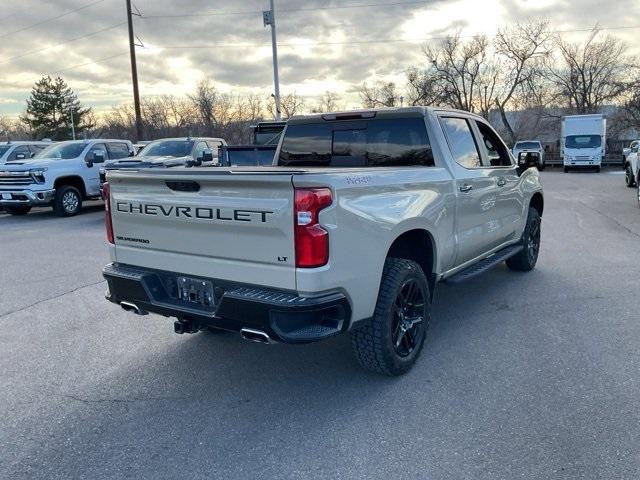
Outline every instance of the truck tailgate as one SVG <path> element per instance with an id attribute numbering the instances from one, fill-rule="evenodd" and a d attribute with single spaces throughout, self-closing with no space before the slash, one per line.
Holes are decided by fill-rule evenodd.
<path id="1" fill-rule="evenodd" d="M 295 290 L 295 263 L 293 221 L 293 191 L 291 171 L 243 171 L 195 169 L 176 170 L 166 171 L 113 172 L 108 175 L 111 193 L 111 210 L 115 240 L 115 260 L 120 263 L 202 277 Z"/>

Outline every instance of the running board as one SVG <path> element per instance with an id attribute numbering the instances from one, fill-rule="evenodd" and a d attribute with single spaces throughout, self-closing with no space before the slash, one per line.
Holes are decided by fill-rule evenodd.
<path id="1" fill-rule="evenodd" d="M 453 284 L 460 283 L 475 277 L 485 272 L 498 264 L 519 253 L 523 249 L 523 245 L 513 245 L 500 250 L 488 257 L 462 271 L 457 273 L 450 277 L 445 279 L 446 282 Z"/>

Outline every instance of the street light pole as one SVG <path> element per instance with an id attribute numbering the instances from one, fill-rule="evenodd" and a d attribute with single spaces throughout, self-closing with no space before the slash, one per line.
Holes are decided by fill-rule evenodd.
<path id="1" fill-rule="evenodd" d="M 72 133 L 72 139 L 75 140 L 76 140 L 75 129 L 74 118 L 73 111 L 73 107 L 71 107 L 70 110 L 71 123 Z"/>
<path id="2" fill-rule="evenodd" d="M 279 85 L 278 58 L 277 49 L 276 26 L 274 0 L 270 0 L 270 10 L 263 11 L 263 20 L 264 26 L 271 26 L 272 42 L 273 72 L 274 70 L 274 96 L 276 111 L 276 120 L 281 120 L 280 90 Z"/>
<path id="3" fill-rule="evenodd" d="M 135 115 L 136 139 L 135 137 L 136 142 L 142 140 L 142 128 L 141 113 L 139 93 L 136 57 L 134 38 L 132 13 L 131 0 L 126 0 L 127 15 L 129 44 L 130 50 L 131 66 L 133 90 Z"/>

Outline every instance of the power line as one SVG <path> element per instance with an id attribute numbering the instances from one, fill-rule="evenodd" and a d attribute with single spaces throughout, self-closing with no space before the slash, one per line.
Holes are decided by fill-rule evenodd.
<path id="1" fill-rule="evenodd" d="M 303 47 L 326 46 L 348 45 L 369 44 L 400 43 L 414 43 L 435 40 L 443 40 L 451 37 L 451 35 L 443 35 L 409 39 L 384 39 L 366 40 L 314 42 L 305 43 L 301 42 L 287 43 L 279 43 L 278 47 Z M 203 45 L 169 45 L 165 46 L 149 47 L 152 50 L 157 49 L 178 50 L 224 48 L 253 48 L 268 47 L 268 43 L 241 43 L 237 44 L 219 43 L 214 43 Z M 590 32 L 594 28 L 586 29 L 572 29 L 551 31 L 548 33 L 567 33 Z M 623 26 L 597 27 L 601 30 L 626 29 L 640 28 L 640 24 L 633 26 Z M 469 35 L 461 35 L 460 38 L 475 38 L 485 34 L 471 34 Z"/>
<path id="2" fill-rule="evenodd" d="M 346 9 L 352 9 L 378 7 L 388 7 L 410 5 L 426 5 L 428 2 L 424 0 L 418 1 L 406 1 L 387 3 L 373 3 L 365 4 L 341 5 L 322 7 L 293 8 L 289 9 L 279 9 L 280 12 L 301 12 Z M 143 15 L 141 19 L 181 18 L 209 16 L 230 16 L 253 15 L 262 15 L 261 11 L 256 10 L 254 11 L 216 12 L 204 12 L 184 14 L 149 15 Z"/>
<path id="3" fill-rule="evenodd" d="M 54 48 L 70 43 L 102 33 L 116 28 L 122 26 L 127 22 L 121 22 L 111 26 L 76 37 L 69 39 L 54 45 L 52 45 L 38 49 L 35 49 L 7 59 L 1 62 L 0 61 L 0 65 L 5 64 L 11 61 L 48 50 Z"/>
<path id="4" fill-rule="evenodd" d="M 37 22 L 10 32 L 0 35 L 0 39 L 17 33 L 22 32 L 60 18 L 62 18 L 71 14 L 85 9 L 104 2 L 106 0 L 96 0 L 92 2 L 79 7 L 74 9 L 69 10 L 63 13 Z"/>

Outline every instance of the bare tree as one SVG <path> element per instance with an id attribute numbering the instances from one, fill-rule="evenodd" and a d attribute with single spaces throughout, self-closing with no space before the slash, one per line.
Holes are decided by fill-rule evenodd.
<path id="1" fill-rule="evenodd" d="M 297 113 L 304 111 L 305 105 L 305 101 L 303 97 L 300 96 L 295 92 L 280 96 L 280 104 L 281 112 L 285 118 L 289 118 Z M 275 118 L 275 99 L 271 97 L 268 103 L 267 108 L 271 116 Z"/>
<path id="2" fill-rule="evenodd" d="M 631 59 L 625 55 L 626 47 L 621 40 L 610 35 L 598 40 L 600 32 L 596 26 L 584 44 L 571 43 L 556 35 L 554 43 L 559 53 L 558 57 L 549 62 L 545 71 L 546 75 L 556 88 L 556 98 L 561 105 L 578 113 L 586 113 L 595 112 L 605 104 L 618 102 L 626 90 L 631 87 L 630 76 L 635 68 Z"/>
<path id="3" fill-rule="evenodd" d="M 321 98 L 317 106 L 312 110 L 316 113 L 330 112 L 335 111 L 340 109 L 339 103 L 340 99 L 339 95 L 335 92 L 330 91 L 326 91 Z"/>
<path id="4" fill-rule="evenodd" d="M 548 46 L 551 35 L 546 21 L 539 21 L 530 23 L 518 24 L 509 28 L 499 30 L 494 43 L 495 50 L 498 55 L 500 78 L 499 85 L 495 92 L 495 105 L 499 111 L 502 123 L 511 141 L 517 140 L 514 130 L 507 116 L 507 109 L 513 106 L 515 97 L 531 98 L 532 88 L 536 83 L 537 78 L 541 76 L 543 61 L 549 53 Z M 483 109 L 490 107 L 485 103 Z M 497 84 L 494 78 L 493 87 Z"/>
<path id="5" fill-rule="evenodd" d="M 439 104 L 473 112 L 479 108 L 481 93 L 492 81 L 490 69 L 487 60 L 487 52 L 488 42 L 485 36 L 478 36 L 467 42 L 463 42 L 457 34 L 446 39 L 436 46 L 426 45 L 423 50 L 427 60 L 427 67 L 422 71 L 423 83 L 428 83 L 424 77 L 434 77 L 430 81 Z"/>
<path id="6" fill-rule="evenodd" d="M 399 106 L 401 99 L 401 95 L 398 91 L 396 84 L 393 82 L 388 82 L 376 81 L 370 87 L 366 82 L 361 85 L 359 93 L 362 103 L 365 108 L 390 107 Z"/>

